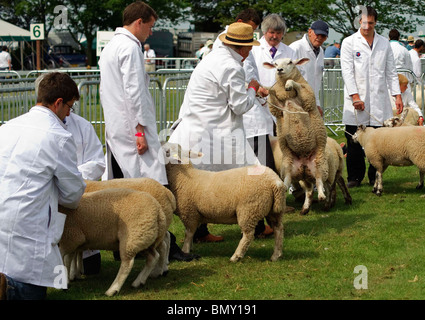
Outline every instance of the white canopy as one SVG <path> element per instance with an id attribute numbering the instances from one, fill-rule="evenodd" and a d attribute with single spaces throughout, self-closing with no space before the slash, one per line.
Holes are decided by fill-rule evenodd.
<path id="1" fill-rule="evenodd" d="M 30 31 L 23 29 L 5 21 L 0 19 L 0 41 L 29 41 L 30 39 Z"/>

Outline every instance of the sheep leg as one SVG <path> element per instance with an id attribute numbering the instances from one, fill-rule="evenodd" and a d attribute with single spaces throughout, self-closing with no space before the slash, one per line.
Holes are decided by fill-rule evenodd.
<path id="1" fill-rule="evenodd" d="M 331 185 L 330 183 L 326 181 L 324 184 L 326 194 L 326 198 L 324 206 L 324 210 L 327 211 L 328 211 L 333 207 L 335 203 L 336 193 L 336 186 L 335 182 Z"/>
<path id="2" fill-rule="evenodd" d="M 253 227 L 251 230 L 247 231 L 248 230 L 243 231 L 243 235 L 235 252 L 231 258 L 230 259 L 231 262 L 236 262 L 243 258 L 251 243 L 254 239 L 254 233 L 255 231 Z"/>
<path id="3" fill-rule="evenodd" d="M 144 268 L 139 274 L 135 280 L 133 281 L 132 286 L 136 288 L 140 286 L 141 284 L 145 284 L 147 279 L 152 272 L 155 267 L 160 259 L 160 255 L 156 249 L 151 247 L 148 251 L 146 260 L 146 264 Z"/>
<path id="4" fill-rule="evenodd" d="M 344 178 L 340 175 L 337 179 L 337 183 L 339 186 L 343 194 L 345 200 L 345 204 L 347 204 L 351 205 L 352 203 L 352 199 L 346 184 Z"/>
<path id="5" fill-rule="evenodd" d="M 383 191 L 382 173 L 379 171 L 376 172 L 376 177 L 374 187 L 372 192 L 376 194 L 377 196 L 381 196 Z"/>
<path id="6" fill-rule="evenodd" d="M 276 261 L 282 256 L 283 238 L 284 232 L 282 220 L 283 215 L 281 214 L 274 214 L 272 219 L 271 215 L 267 220 L 270 224 L 274 231 L 275 244 L 273 253 L 271 257 L 271 261 Z"/>
<path id="7" fill-rule="evenodd" d="M 420 179 L 419 183 L 416 187 L 417 190 L 418 188 L 418 190 L 423 188 L 424 184 L 424 172 L 422 171 L 420 171 Z"/>
<path id="8" fill-rule="evenodd" d="M 62 254 L 62 259 L 68 273 L 68 283 L 74 280 L 74 276 L 71 272 L 71 265 L 72 265 L 75 253 L 73 251 L 72 253 L 64 254 Z"/>
<path id="9" fill-rule="evenodd" d="M 185 225 L 185 236 L 184 243 L 182 247 L 182 251 L 185 253 L 190 253 L 190 252 L 192 248 L 193 238 L 196 231 L 199 225 L 199 223 L 197 222 L 195 223 L 191 223 L 191 225 Z"/>
<path id="10" fill-rule="evenodd" d="M 158 247 L 157 249 L 160 256 L 158 262 L 155 266 L 154 270 L 150 273 L 149 277 L 154 278 L 158 277 L 167 273 L 168 271 L 168 262 L 169 264 L 168 258 L 170 247 L 170 235 L 168 231 L 165 236 L 164 239 Z"/>
<path id="11" fill-rule="evenodd" d="M 115 279 L 110 287 L 105 293 L 108 296 L 112 296 L 116 294 L 121 290 L 122 286 L 127 278 L 134 264 L 134 255 L 130 260 L 121 253 L 121 263 L 120 268 Z"/>
<path id="12" fill-rule="evenodd" d="M 302 209 L 300 213 L 302 215 L 306 215 L 310 210 L 313 200 L 313 196 L 314 188 L 312 184 L 304 181 L 300 181 L 300 184 L 303 189 L 305 192 L 305 200 Z"/>

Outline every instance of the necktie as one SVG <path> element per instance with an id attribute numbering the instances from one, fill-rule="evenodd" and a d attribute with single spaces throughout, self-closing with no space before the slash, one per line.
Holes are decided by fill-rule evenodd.
<path id="1" fill-rule="evenodd" d="M 275 53 L 276 55 L 277 48 L 273 47 L 271 47 L 270 51 L 272 59 L 273 57 L 274 59 Z"/>

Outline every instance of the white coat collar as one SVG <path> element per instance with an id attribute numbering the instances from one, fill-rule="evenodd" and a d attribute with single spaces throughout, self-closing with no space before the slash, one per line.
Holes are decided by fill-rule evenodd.
<path id="1" fill-rule="evenodd" d="M 137 43 L 139 47 L 141 47 L 141 43 L 140 42 L 131 32 L 126 29 L 122 27 L 117 27 L 119 28 L 116 28 L 114 36 L 115 35 L 124 35 L 128 37 L 132 40 L 136 42 Z"/>
<path id="2" fill-rule="evenodd" d="M 49 115 L 51 115 L 57 119 L 58 123 L 64 128 L 66 129 L 67 128 L 65 124 L 52 110 L 47 107 L 43 106 L 35 105 L 37 106 L 33 106 L 30 111 L 35 110 L 35 111 L 39 111 L 45 113 Z"/>
<path id="3" fill-rule="evenodd" d="M 357 39 L 359 39 L 365 44 L 369 47 L 369 45 L 365 38 L 363 36 L 360 32 L 360 29 L 357 29 L 359 30 L 355 33 L 355 37 L 356 35 Z M 375 48 L 376 44 L 378 40 L 378 35 L 375 29 L 374 32 L 374 36 L 372 45 L 372 49 Z"/>

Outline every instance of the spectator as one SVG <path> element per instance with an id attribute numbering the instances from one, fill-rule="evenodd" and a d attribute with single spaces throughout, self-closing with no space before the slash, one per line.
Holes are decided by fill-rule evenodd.
<path id="1" fill-rule="evenodd" d="M 343 122 L 346 126 L 347 150 L 347 159 L 348 187 L 352 188 L 360 185 L 364 177 L 366 170 L 363 151 L 361 145 L 353 142 L 350 134 L 354 134 L 360 124 L 375 127 L 382 126 L 383 121 L 393 116 L 388 90 L 392 96 L 396 96 L 396 107 L 399 113 L 403 111 L 403 106 L 394 59 L 389 41 L 374 31 L 377 20 L 377 12 L 371 7 L 367 7 L 367 13 L 363 12 L 360 20 L 361 26 L 357 32 L 343 40 L 341 51 L 341 65 L 344 84 L 344 97 Z M 370 183 L 374 183 L 376 170 L 373 166 L 369 165 L 368 175 Z"/>
<path id="2" fill-rule="evenodd" d="M 324 64 L 326 68 L 332 68 L 335 66 L 335 62 L 334 59 L 340 57 L 340 43 L 336 42 L 334 42 L 333 45 L 328 46 L 325 51 L 324 56 L 325 60 Z"/>
<path id="3" fill-rule="evenodd" d="M 409 38 L 407 39 L 408 43 L 406 47 L 409 51 L 414 48 L 415 42 L 414 36 L 411 35 L 407 37 Z"/>
<path id="4" fill-rule="evenodd" d="M 58 204 L 70 208 L 76 208 L 84 192 L 86 186 L 77 166 L 76 146 L 71 133 L 66 130 L 63 121 L 70 111 L 75 100 L 79 99 L 78 89 L 75 83 L 67 74 L 56 72 L 45 76 L 40 83 L 37 104 L 26 113 L 9 121 L 0 127 L 0 212 L 1 219 L 0 228 L 0 298 L 11 300 L 30 299 L 45 299 L 47 287 L 58 287 L 57 279 L 58 273 L 57 266 L 64 266 L 58 246 L 65 222 L 65 215 L 58 212 Z M 62 271 L 66 279 L 59 285 L 67 286 L 66 272 Z"/>
<path id="5" fill-rule="evenodd" d="M 145 44 L 144 45 L 144 51 L 145 67 L 145 71 L 148 72 L 155 72 L 156 68 L 155 67 L 155 60 L 151 60 L 150 58 L 156 58 L 156 55 L 154 50 L 149 47 L 151 46 L 147 43 Z"/>
<path id="6" fill-rule="evenodd" d="M 416 40 L 415 45 L 413 49 L 409 51 L 410 56 L 412 61 L 413 67 L 412 69 L 417 78 L 420 78 L 422 75 L 422 67 L 420 57 L 421 53 L 424 52 L 425 48 L 425 44 L 423 40 L 420 39 Z"/>
<path id="7" fill-rule="evenodd" d="M 8 51 L 8 47 L 3 45 L 2 50 L 0 53 L 0 70 L 6 70 L 11 71 L 12 69 L 11 57 Z"/>
<path id="8" fill-rule="evenodd" d="M 100 96 L 105 118 L 106 153 L 106 166 L 105 179 L 146 177 L 154 179 L 164 185 L 168 184 L 165 168 L 164 152 L 160 144 L 157 131 L 155 106 L 149 90 L 149 77 L 143 68 L 144 59 L 141 49 L 141 45 L 152 33 L 152 28 L 158 17 L 155 11 L 148 5 L 141 1 L 136 1 L 127 6 L 123 13 L 123 27 L 117 28 L 114 36 L 102 51 L 99 63 L 101 76 L 100 91 Z M 186 261 L 193 259 L 193 255 L 183 253 L 173 241 L 170 253 L 176 260 Z"/>
<path id="9" fill-rule="evenodd" d="M 405 107 L 409 107 L 413 109 L 417 112 L 419 116 L 418 121 L 418 126 L 422 126 L 424 121 L 422 112 L 421 110 L 414 99 L 411 91 L 409 87 L 409 82 L 408 78 L 401 74 L 398 74 L 399 81 L 401 94 L 402 99 L 404 108 Z M 395 101 L 394 97 L 390 95 L 392 106 L 394 109 L 395 107 Z"/>
<path id="10" fill-rule="evenodd" d="M 412 62 L 409 52 L 399 41 L 400 37 L 400 33 L 395 29 L 391 29 L 389 33 L 389 35 L 390 43 L 394 58 L 395 65 L 397 69 L 404 69 L 411 70 L 413 69 Z"/>
<path id="11" fill-rule="evenodd" d="M 202 50 L 204 46 L 204 45 L 205 44 L 201 43 L 199 48 L 196 52 L 195 54 L 196 58 L 199 58 L 197 59 L 201 60 Z"/>
<path id="12" fill-rule="evenodd" d="M 297 58 L 309 58 L 310 60 L 306 65 L 298 67 L 302 75 L 315 92 L 317 106 L 321 115 L 323 114 L 320 104 L 319 92 L 320 92 L 323 75 L 324 65 L 324 52 L 321 46 L 328 37 L 329 27 L 325 22 L 319 20 L 314 22 L 313 22 L 307 33 L 299 40 L 294 42 L 289 46 L 296 52 Z"/>
<path id="13" fill-rule="evenodd" d="M 205 46 L 201 49 L 200 54 L 200 60 L 201 60 L 208 55 L 211 51 L 213 47 L 214 42 L 212 40 L 208 40 L 205 44 Z"/>

